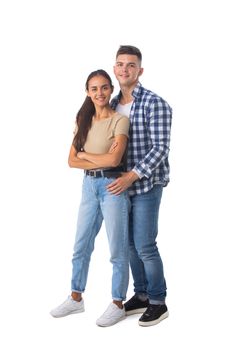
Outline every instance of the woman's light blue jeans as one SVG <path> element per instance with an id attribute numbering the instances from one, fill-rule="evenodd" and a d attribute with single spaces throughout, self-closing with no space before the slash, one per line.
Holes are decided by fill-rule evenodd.
<path id="1" fill-rule="evenodd" d="M 129 274 L 129 253 L 128 230 L 129 199 L 126 192 L 118 196 L 111 194 L 107 191 L 106 186 L 111 183 L 115 179 L 102 177 L 97 178 L 90 176 L 84 175 L 82 191 L 82 197 L 79 209 L 76 234 L 72 264 L 73 265 L 71 287 L 72 291 L 83 293 L 86 286 L 88 272 L 91 255 L 94 249 L 94 242 L 104 219 L 109 244 L 110 254 L 110 259 L 113 268 L 112 273 L 112 296 L 113 300 L 125 300 L 128 286 Z M 101 274 L 101 267 L 99 272 Z"/>
<path id="2" fill-rule="evenodd" d="M 156 304 L 164 303 L 166 295 L 166 284 L 163 271 L 163 266 L 156 242 L 156 239 L 158 231 L 158 219 L 160 203 L 162 195 L 163 187 L 162 185 L 155 185 L 154 188 L 146 193 L 130 197 L 131 203 L 131 208 L 129 226 L 130 254 L 130 264 L 134 282 L 134 289 L 135 293 L 147 295 L 152 303 Z"/>

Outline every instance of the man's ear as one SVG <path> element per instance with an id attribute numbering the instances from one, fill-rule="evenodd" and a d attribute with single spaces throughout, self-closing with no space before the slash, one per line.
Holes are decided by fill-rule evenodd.
<path id="1" fill-rule="evenodd" d="M 144 68 L 140 68 L 139 75 L 140 76 L 143 74 L 144 70 Z"/>

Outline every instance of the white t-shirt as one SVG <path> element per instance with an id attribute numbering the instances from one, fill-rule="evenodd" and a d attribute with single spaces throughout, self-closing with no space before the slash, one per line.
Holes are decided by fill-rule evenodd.
<path id="1" fill-rule="evenodd" d="M 130 103 L 122 105 L 123 104 L 118 103 L 117 108 L 116 106 L 116 111 L 122 115 L 124 115 L 128 117 L 130 116 L 130 113 L 131 107 L 133 103 L 133 101 L 130 102 Z"/>

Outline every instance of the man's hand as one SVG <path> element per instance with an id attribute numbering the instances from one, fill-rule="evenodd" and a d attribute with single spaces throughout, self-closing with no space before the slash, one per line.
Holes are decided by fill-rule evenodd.
<path id="1" fill-rule="evenodd" d="M 130 172 L 122 173 L 122 176 L 118 178 L 110 184 L 107 187 L 108 191 L 113 194 L 115 195 L 119 195 L 132 185 L 132 183 L 138 179 L 140 179 L 139 178 L 135 172 L 131 171 Z"/>

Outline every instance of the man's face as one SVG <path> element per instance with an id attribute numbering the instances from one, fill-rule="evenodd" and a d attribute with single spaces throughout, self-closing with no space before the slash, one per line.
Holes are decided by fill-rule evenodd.
<path id="1" fill-rule="evenodd" d="M 143 68 L 141 68 L 139 59 L 138 59 L 136 55 L 120 54 L 122 55 L 118 55 L 114 68 L 114 73 L 119 83 L 122 87 L 130 87 L 136 85 L 138 81 L 139 77 L 143 72 Z"/>

